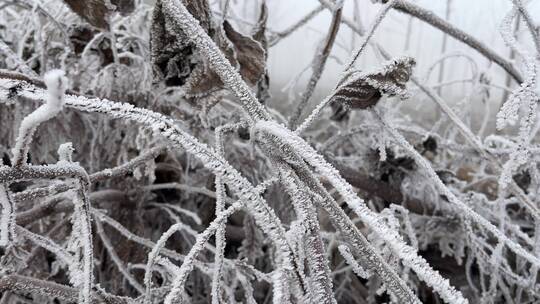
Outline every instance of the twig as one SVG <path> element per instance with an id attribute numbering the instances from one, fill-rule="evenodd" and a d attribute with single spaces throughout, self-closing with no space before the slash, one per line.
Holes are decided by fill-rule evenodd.
<path id="1" fill-rule="evenodd" d="M 457 28 L 433 13 L 414 4 L 406 0 L 397 0 L 394 7 L 397 10 L 415 17 L 437 28 L 451 36 L 457 40 L 467 45 L 476 50 L 481 54 L 498 65 L 511 75 L 519 83 L 523 82 L 523 77 L 510 62 L 505 59 L 477 39 L 465 32 Z"/>
<path id="2" fill-rule="evenodd" d="M 301 96 L 300 101 L 290 117 L 289 124 L 289 128 L 295 128 L 298 120 L 301 116 L 317 85 L 323 73 L 326 63 L 334 44 L 339 28 L 341 21 L 343 6 L 342 8 L 343 3 L 335 4 L 340 6 L 335 9 L 326 39 L 322 48 L 320 51 L 316 51 L 315 57 L 312 63 L 312 67 L 313 71 L 310 79 L 304 91 Z"/>

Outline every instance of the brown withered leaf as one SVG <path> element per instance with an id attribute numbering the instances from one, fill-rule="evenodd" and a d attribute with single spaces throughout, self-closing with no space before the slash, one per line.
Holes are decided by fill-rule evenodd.
<path id="1" fill-rule="evenodd" d="M 232 44 L 236 55 L 236 58 L 240 67 L 240 74 L 249 84 L 254 85 L 260 80 L 265 70 L 265 52 L 260 43 L 249 37 L 243 35 L 236 31 L 228 21 L 225 21 L 223 26 L 226 36 Z"/>
<path id="2" fill-rule="evenodd" d="M 105 30 L 109 30 L 109 18 L 112 13 L 118 12 L 124 15 L 131 13 L 134 10 L 135 6 L 134 0 L 63 0 L 71 9 L 74 12 L 87 22 L 96 27 Z"/>
<path id="3" fill-rule="evenodd" d="M 331 105 L 333 112 L 331 119 L 339 121 L 347 118 L 349 109 L 366 109 L 376 105 L 383 95 L 390 96 L 398 96 L 403 99 L 408 98 L 408 93 L 406 89 L 406 85 L 412 73 L 415 62 L 413 58 L 405 56 L 386 62 L 381 69 L 368 73 L 351 73 L 341 81 L 331 100 Z"/>
<path id="4" fill-rule="evenodd" d="M 135 1 L 133 0 L 111 0 L 112 4 L 117 8 L 114 10 L 124 16 L 132 13 L 135 9 Z"/>
<path id="5" fill-rule="evenodd" d="M 151 28 L 151 40 L 150 42 L 154 81 L 157 82 L 164 80 L 167 86 L 178 86 L 183 87 L 186 92 L 196 95 L 200 92 L 204 92 L 215 86 L 216 82 L 219 82 L 217 75 L 211 75 L 207 62 L 198 53 L 195 47 L 182 31 L 178 31 L 168 17 L 164 13 L 162 9 L 161 1 L 157 0 L 153 12 Z M 183 1 L 189 12 L 198 20 L 200 25 L 210 36 L 214 41 L 218 40 L 217 32 L 211 21 L 209 6 L 207 0 L 192 0 L 188 1 Z"/>
<path id="6" fill-rule="evenodd" d="M 154 79 L 155 82 L 164 81 L 167 86 L 181 86 L 188 96 L 198 97 L 209 94 L 223 88 L 223 84 L 219 77 L 212 69 L 207 59 L 200 55 L 196 47 L 184 33 L 175 28 L 167 15 L 163 13 L 160 1 L 156 2 L 151 29 L 151 49 Z M 261 78 L 265 70 L 265 51 L 258 42 L 239 33 L 227 22 L 223 25 L 223 29 L 212 21 L 209 6 L 207 0 L 183 0 L 184 4 L 188 10 L 199 22 L 202 27 L 223 52 L 232 65 L 238 68 L 240 73 L 245 80 L 253 85 Z"/>

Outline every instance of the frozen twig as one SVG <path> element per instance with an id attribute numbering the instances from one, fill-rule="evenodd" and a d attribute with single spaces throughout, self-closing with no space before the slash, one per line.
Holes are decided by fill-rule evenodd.
<path id="1" fill-rule="evenodd" d="M 354 54 L 347 64 L 345 65 L 344 74 L 351 72 L 354 65 L 356 61 L 361 55 L 373 36 L 376 30 L 390 9 L 394 6 L 397 1 L 395 0 L 389 0 L 379 11 L 375 16 L 374 19 L 369 27 L 369 29 L 362 39 L 360 46 L 354 51 Z"/>
<path id="2" fill-rule="evenodd" d="M 291 128 L 295 128 L 298 120 L 301 116 L 305 107 L 313 94 L 317 84 L 321 77 L 325 67 L 326 62 L 332 49 L 339 30 L 342 16 L 342 7 L 343 3 L 339 1 L 338 6 L 334 11 L 332 19 L 327 36 L 321 49 L 316 51 L 315 57 L 312 63 L 312 74 L 305 89 L 300 98 L 300 101 L 293 112 L 289 121 L 289 125 Z"/>
<path id="3" fill-rule="evenodd" d="M 451 24 L 433 13 L 416 5 L 407 0 L 397 0 L 395 4 L 394 8 L 402 12 L 413 16 L 437 28 L 458 40 L 470 46 L 488 59 L 493 61 L 507 72 L 518 82 L 522 82 L 523 80 L 522 76 L 511 63 L 481 42 L 469 34 L 455 27 Z"/>
<path id="4" fill-rule="evenodd" d="M 540 59 L 540 35 L 537 28 L 531 15 L 524 4 L 522 0 L 512 0 L 513 3 L 519 11 L 523 17 L 526 24 L 532 37 L 533 42 L 535 46 L 538 58 Z"/>
<path id="5" fill-rule="evenodd" d="M 5 185 L 0 184 L 0 204 L 1 208 L 0 219 L 0 247 L 4 247 L 8 245 L 15 236 L 15 231 L 14 227 L 15 223 L 15 205 L 12 200 Z"/>

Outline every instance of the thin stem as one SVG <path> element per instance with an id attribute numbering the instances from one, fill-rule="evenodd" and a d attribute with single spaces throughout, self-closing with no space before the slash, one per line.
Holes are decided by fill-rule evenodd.
<path id="1" fill-rule="evenodd" d="M 341 2 L 334 12 L 327 36 L 321 50 L 316 52 L 315 58 L 312 63 L 312 67 L 313 71 L 310 79 L 303 93 L 302 93 L 300 101 L 290 118 L 289 123 L 290 128 L 295 128 L 298 120 L 301 116 L 305 107 L 313 94 L 325 68 L 326 62 L 330 54 L 336 38 L 340 26 L 342 14 L 342 7 L 343 3 Z"/>

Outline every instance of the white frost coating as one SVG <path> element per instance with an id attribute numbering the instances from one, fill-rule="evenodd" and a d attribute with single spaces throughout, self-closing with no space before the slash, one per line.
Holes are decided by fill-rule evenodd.
<path id="1" fill-rule="evenodd" d="M 193 268 L 195 259 L 199 253 L 204 249 L 204 245 L 208 240 L 228 218 L 233 213 L 240 209 L 242 202 L 237 202 L 221 213 L 220 214 L 210 225 L 210 226 L 197 236 L 196 241 L 186 256 L 182 265 L 176 274 L 171 290 L 166 297 L 164 302 L 165 304 L 182 303 L 181 296 L 183 290 L 183 286 L 189 273 Z M 160 249 L 156 245 L 155 248 Z M 145 276 L 145 284 L 147 280 Z"/>
<path id="2" fill-rule="evenodd" d="M 116 265 L 119 271 L 123 274 L 126 279 L 140 294 L 144 294 L 145 291 L 143 286 L 139 284 L 135 278 L 130 274 L 129 270 L 125 267 L 123 262 L 116 252 L 110 240 L 104 231 L 101 221 L 97 220 L 95 223 L 97 230 L 97 232 L 103 244 L 111 258 Z"/>
<path id="3" fill-rule="evenodd" d="M 59 160 L 62 162 L 72 162 L 72 153 L 75 151 L 71 142 L 69 142 L 60 145 L 57 152 L 59 157 Z"/>
<path id="4" fill-rule="evenodd" d="M 369 279 L 371 275 L 371 273 L 363 268 L 356 260 L 350 251 L 349 247 L 345 245 L 340 245 L 339 244 L 338 249 L 340 253 L 343 257 L 347 263 L 348 265 L 352 267 L 353 272 L 361 278 L 365 279 Z"/>
<path id="5" fill-rule="evenodd" d="M 290 298 L 289 286 L 286 284 L 287 280 L 286 274 L 280 269 L 276 269 L 272 274 L 273 290 L 273 297 L 272 304 L 284 304 L 291 303 Z"/>
<path id="6" fill-rule="evenodd" d="M 15 213 L 14 210 L 14 206 L 10 200 L 8 195 L 7 190 L 4 186 L 0 184 L 0 205 L 2 209 L 0 216 L 0 247 L 7 246 L 10 242 L 10 235 L 14 236 L 14 227 L 15 223 L 14 218 Z"/>
<path id="7" fill-rule="evenodd" d="M 157 134 L 162 135 L 175 146 L 184 148 L 202 161 L 204 165 L 216 174 L 222 174 L 223 179 L 250 209 L 257 223 L 276 245 L 278 260 L 282 267 L 288 271 L 292 269 L 291 256 L 291 250 L 286 240 L 284 230 L 280 220 L 259 194 L 257 190 L 235 169 L 212 149 L 201 143 L 197 139 L 178 128 L 172 120 L 158 113 L 136 107 L 128 104 L 114 103 L 104 99 L 89 99 L 79 96 L 69 96 L 67 100 L 70 106 L 86 112 L 92 112 L 105 113 L 111 117 L 127 119 L 139 123 L 151 129 Z M 170 301 L 180 294 L 185 277 L 174 282 L 171 290 Z M 32 96 L 41 100 L 40 94 L 35 92 L 26 92 L 28 97 Z"/>
<path id="8" fill-rule="evenodd" d="M 500 241 L 504 243 L 510 250 L 517 254 L 536 266 L 540 266 L 540 259 L 527 251 L 519 244 L 510 239 L 500 231 L 491 223 L 486 219 L 477 213 L 455 196 L 444 184 L 426 159 L 419 154 L 406 140 L 399 132 L 382 120 L 387 130 L 400 145 L 408 151 L 418 165 L 423 169 L 427 176 L 441 194 L 445 195 L 453 205 L 459 209 L 464 217 L 470 220 L 491 233 Z"/>
<path id="9" fill-rule="evenodd" d="M 294 207 L 297 218 L 297 225 L 291 225 L 289 232 L 293 238 L 299 238 L 303 248 L 300 252 L 306 256 L 301 258 L 301 260 L 306 260 L 309 271 L 310 287 L 308 290 L 309 301 L 321 304 L 337 304 L 334 296 L 330 270 L 325 252 L 324 243 L 320 236 L 320 227 L 317 219 L 316 210 L 313 204 L 313 196 L 306 189 L 308 189 L 292 171 L 286 169 L 282 163 L 278 163 L 279 170 L 281 178 L 280 180 L 289 196 Z M 291 161 L 299 157 L 291 155 Z M 273 146 L 268 146 L 269 151 Z"/>
<path id="10" fill-rule="evenodd" d="M 437 271 L 433 270 L 427 261 L 418 255 L 415 249 L 405 243 L 401 236 L 395 231 L 387 227 L 376 213 L 369 209 L 362 199 L 357 196 L 352 187 L 340 176 L 338 171 L 325 161 L 323 157 L 319 154 L 302 139 L 281 125 L 273 122 L 264 121 L 260 121 L 253 127 L 257 130 L 278 137 L 297 150 L 300 155 L 320 174 L 327 177 L 329 181 L 332 185 L 361 219 L 368 226 L 381 237 L 396 255 L 400 257 L 404 265 L 414 270 L 420 279 L 437 291 L 445 302 L 452 304 L 464 304 L 468 302 L 459 291 L 450 285 L 449 281 L 441 276 Z"/>
<path id="11" fill-rule="evenodd" d="M 530 144 L 529 146 L 531 129 L 536 119 L 536 114 L 537 104 L 540 99 L 535 90 L 537 83 L 537 66 L 535 58 L 523 49 L 518 43 L 512 32 L 512 26 L 514 18 L 518 16 L 518 8 L 514 7 L 505 17 L 501 26 L 501 33 L 507 45 L 522 58 L 526 76 L 525 80 L 518 88 L 514 90 L 497 115 L 497 129 L 501 129 L 508 125 L 514 125 L 519 120 L 519 131 L 517 141 L 518 145 L 511 154 L 509 159 L 504 165 L 499 180 L 499 188 L 504 189 L 512 182 L 512 176 L 520 166 L 526 164 L 529 159 Z M 519 111 L 521 107 L 525 108 L 525 117 L 519 118 Z"/>
<path id="12" fill-rule="evenodd" d="M 260 191 L 251 185 L 251 183 L 226 161 L 213 150 L 204 144 L 200 143 L 196 138 L 177 127 L 173 120 L 161 114 L 148 110 L 136 107 L 130 104 L 115 103 L 105 99 L 95 98 L 91 99 L 81 96 L 66 95 L 66 104 L 79 111 L 106 114 L 109 118 L 122 119 L 138 123 L 167 139 L 173 146 L 185 149 L 200 159 L 205 166 L 216 174 L 223 174 L 223 179 L 248 207 L 255 219 L 257 224 L 276 246 L 277 259 L 282 267 L 288 270 L 292 269 L 292 256 L 290 247 L 285 238 L 285 232 L 280 220 L 272 209 L 268 208 L 267 204 L 260 195 Z M 31 86 L 23 87 L 19 95 L 32 100 L 45 100 L 45 91 Z M 15 83 L 9 80 L 0 79 L 0 87 L 10 87 Z"/>
<path id="13" fill-rule="evenodd" d="M 190 228 L 182 223 L 176 223 L 169 228 L 166 232 L 162 234 L 160 238 L 149 254 L 147 263 L 145 268 L 144 283 L 146 287 L 144 297 L 144 303 L 147 304 L 152 303 L 151 294 L 151 285 L 152 269 L 159 257 L 159 253 L 165 246 L 167 241 L 174 233 L 183 229 Z"/>
<path id="14" fill-rule="evenodd" d="M 79 297 L 79 303 L 87 304 L 91 303 L 91 294 L 93 279 L 93 253 L 92 234 L 89 213 L 89 208 L 87 200 L 84 196 L 83 190 L 79 189 L 75 195 L 73 201 L 74 204 L 72 236 L 73 240 L 72 245 L 72 249 L 75 253 L 76 259 L 79 264 L 76 268 L 80 271 L 74 272 L 70 271 L 70 281 L 75 287 L 80 288 Z M 82 258 L 78 255 L 82 254 Z"/>
<path id="15" fill-rule="evenodd" d="M 68 82 L 64 72 L 61 70 L 52 70 L 45 74 L 44 81 L 47 87 L 47 92 L 46 103 L 24 118 L 20 125 L 19 132 L 13 151 L 13 162 L 14 166 L 20 166 L 26 164 L 29 147 L 37 127 L 42 123 L 56 116 L 62 109 L 64 102 L 64 94 L 67 88 Z"/>
<path id="16" fill-rule="evenodd" d="M 220 284 L 223 267 L 225 244 L 226 246 L 225 231 L 225 226 L 223 222 L 218 228 L 215 234 L 215 240 L 216 248 L 214 262 L 215 265 L 214 272 L 212 279 L 212 287 L 211 292 L 212 300 L 212 304 L 218 304 L 221 302 L 220 297 Z M 216 217 L 225 210 L 225 200 L 226 196 L 225 187 L 221 173 L 215 176 L 216 208 Z M 216 151 L 221 157 L 225 157 L 223 137 L 224 133 L 233 131 L 241 125 L 235 124 L 228 124 L 218 127 L 215 132 Z"/>

